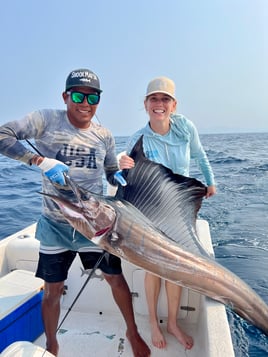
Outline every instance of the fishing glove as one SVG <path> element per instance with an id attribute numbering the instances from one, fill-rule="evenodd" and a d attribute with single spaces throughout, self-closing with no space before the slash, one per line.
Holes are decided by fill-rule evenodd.
<path id="1" fill-rule="evenodd" d="M 48 178 L 50 180 L 55 183 L 57 183 L 61 185 L 65 185 L 65 179 L 63 173 L 67 173 L 69 171 L 69 167 L 60 161 L 59 161 L 55 159 L 47 158 L 45 157 L 41 164 L 39 166 L 40 168 Z"/>
<path id="2" fill-rule="evenodd" d="M 114 175 L 114 179 L 122 186 L 126 186 L 127 184 L 127 183 L 122 174 L 122 173 L 121 169 L 120 171 L 116 171 L 116 173 Z"/>

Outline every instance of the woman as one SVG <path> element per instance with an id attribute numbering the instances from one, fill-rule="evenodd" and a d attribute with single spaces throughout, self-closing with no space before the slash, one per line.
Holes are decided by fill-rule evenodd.
<path id="1" fill-rule="evenodd" d="M 135 133 L 130 139 L 127 149 L 128 154 L 140 136 L 143 135 L 143 148 L 146 157 L 171 169 L 174 173 L 189 176 L 190 164 L 190 159 L 195 159 L 199 166 L 205 178 L 207 186 L 207 198 L 215 194 L 216 190 L 214 176 L 206 154 L 200 142 L 198 133 L 193 123 L 182 115 L 175 115 L 177 103 L 175 95 L 175 84 L 171 79 L 164 77 L 160 77 L 152 80 L 148 85 L 144 103 L 145 109 L 149 116 L 149 121 L 146 126 Z M 152 342 L 154 346 L 161 349 L 166 347 L 166 341 L 158 323 L 157 312 L 157 304 L 159 296 L 161 284 L 161 278 L 150 273 L 145 273 L 145 289 L 148 307 L 151 329 Z M 192 337 L 186 334 L 177 323 L 177 318 L 181 295 L 182 288 L 175 284 L 165 280 L 165 284 L 168 306 L 168 314 L 167 331 L 176 337 L 179 342 L 183 345 L 185 349 L 191 349 L 194 343 Z M 127 155 L 123 155 L 120 160 L 120 169 L 131 169 L 135 164 L 132 158 Z"/>

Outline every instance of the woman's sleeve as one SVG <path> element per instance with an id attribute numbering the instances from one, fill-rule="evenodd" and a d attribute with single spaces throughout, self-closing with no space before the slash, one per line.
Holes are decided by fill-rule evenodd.
<path id="1" fill-rule="evenodd" d="M 189 129 L 191 134 L 190 149 L 191 154 L 191 158 L 195 160 L 201 171 L 205 179 L 208 186 L 215 185 L 215 180 L 212 168 L 207 156 L 207 155 L 201 143 L 198 132 L 194 124 L 190 121 L 189 122 Z"/>

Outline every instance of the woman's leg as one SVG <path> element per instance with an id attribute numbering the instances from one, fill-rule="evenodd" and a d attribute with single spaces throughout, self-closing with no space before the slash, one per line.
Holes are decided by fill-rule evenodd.
<path id="1" fill-rule="evenodd" d="M 191 349 L 193 346 L 193 341 L 192 337 L 188 335 L 179 327 L 177 323 L 178 315 L 178 311 L 180 303 L 182 289 L 183 288 L 179 286 L 168 281 L 165 281 L 165 285 L 166 289 L 168 304 L 168 318 L 167 331 L 171 334 L 175 336 L 179 342 L 183 345 L 185 349 Z"/>
<path id="2" fill-rule="evenodd" d="M 152 274 L 145 272 L 145 290 L 148 308 L 150 324 L 151 326 L 151 336 L 152 342 L 154 346 L 161 349 L 166 347 L 166 342 L 162 332 L 159 325 L 157 314 L 157 309 L 158 301 L 161 285 L 161 278 Z"/>

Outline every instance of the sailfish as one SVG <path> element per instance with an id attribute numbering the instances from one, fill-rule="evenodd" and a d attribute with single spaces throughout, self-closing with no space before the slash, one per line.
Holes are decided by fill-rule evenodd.
<path id="1" fill-rule="evenodd" d="M 264 300 L 245 282 L 229 270 L 221 265 L 207 253 L 199 239 L 196 230 L 197 213 L 201 206 L 203 198 L 206 194 L 206 186 L 198 180 L 173 173 L 171 170 L 160 164 L 151 161 L 144 156 L 141 136 L 130 153 L 135 162 L 135 167 L 128 170 L 123 170 L 123 176 L 127 182 L 127 186 L 119 188 L 117 194 L 113 197 L 98 195 L 83 189 L 67 176 L 65 190 L 54 184 L 55 195 L 43 193 L 55 201 L 67 221 L 77 230 L 87 238 L 108 252 L 128 261 L 143 269 L 184 287 L 194 290 L 228 306 L 236 313 L 268 335 L 268 307 Z"/>

